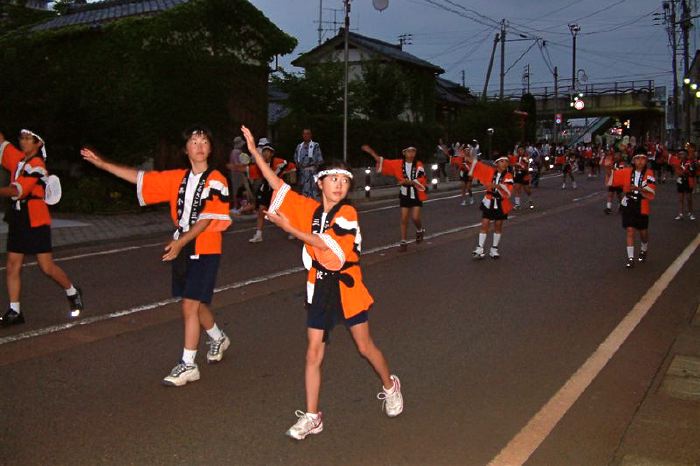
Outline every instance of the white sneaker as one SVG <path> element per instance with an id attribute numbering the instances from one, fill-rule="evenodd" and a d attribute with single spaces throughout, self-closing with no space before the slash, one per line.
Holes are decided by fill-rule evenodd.
<path id="1" fill-rule="evenodd" d="M 200 373 L 197 364 L 188 365 L 181 361 L 171 370 L 170 374 L 163 379 L 162 383 L 167 386 L 182 386 L 189 382 L 200 380 Z"/>
<path id="2" fill-rule="evenodd" d="M 395 417 L 402 413 L 403 409 L 403 398 L 401 392 L 401 386 L 399 378 L 394 375 L 390 376 L 394 383 L 393 387 L 389 393 L 385 388 L 377 395 L 378 400 L 382 400 L 382 409 L 388 417 Z"/>
<path id="3" fill-rule="evenodd" d="M 226 334 L 222 331 L 222 337 L 218 340 L 209 340 L 207 343 L 210 347 L 207 353 L 206 358 L 208 363 L 213 363 L 221 361 L 223 356 L 224 351 L 228 349 L 230 345 L 230 340 Z"/>
<path id="4" fill-rule="evenodd" d="M 485 257 L 484 248 L 480 246 L 477 246 L 474 250 L 472 254 L 474 259 L 480 259 L 484 257 Z"/>
<path id="5" fill-rule="evenodd" d="M 466 206 L 467 204 L 467 203 L 466 199 L 464 199 L 462 200 L 460 205 L 462 206 Z"/>
<path id="6" fill-rule="evenodd" d="M 564 190 L 566 189 L 566 183 L 563 183 L 561 189 Z"/>
<path id="7" fill-rule="evenodd" d="M 470 197 L 469 201 L 469 205 L 473 205 L 475 202 L 474 198 L 472 197 Z"/>
<path id="8" fill-rule="evenodd" d="M 683 220 L 683 214 L 681 213 L 677 215 L 674 219 L 675 220 Z"/>
<path id="9" fill-rule="evenodd" d="M 253 237 L 249 239 L 249 242 L 252 243 L 256 243 L 261 242 L 263 241 L 262 234 L 261 232 L 257 232 L 257 230 Z"/>
<path id="10" fill-rule="evenodd" d="M 294 414 L 298 417 L 298 421 L 286 432 L 287 436 L 301 441 L 311 434 L 317 434 L 323 431 L 322 412 L 318 412 L 315 420 L 310 413 L 306 413 L 297 409 Z"/>
<path id="11" fill-rule="evenodd" d="M 498 259 L 500 256 L 499 252 L 497 247 L 491 247 L 490 251 L 489 256 L 494 259 Z"/>
<path id="12" fill-rule="evenodd" d="M 692 221 L 696 220 L 696 218 L 692 213 L 688 213 L 688 219 Z"/>

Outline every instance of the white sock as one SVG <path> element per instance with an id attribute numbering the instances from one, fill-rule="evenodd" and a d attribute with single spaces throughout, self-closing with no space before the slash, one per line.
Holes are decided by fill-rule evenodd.
<path id="1" fill-rule="evenodd" d="M 499 244 L 501 238 L 501 234 L 499 233 L 495 233 L 494 232 L 493 237 L 492 247 L 497 248 Z"/>
<path id="2" fill-rule="evenodd" d="M 210 329 L 206 330 L 206 332 L 211 339 L 215 341 L 216 341 L 220 340 L 223 336 L 222 332 L 219 328 L 215 322 L 214 324 Z"/>
<path id="3" fill-rule="evenodd" d="M 20 303 L 18 302 L 10 302 L 10 309 L 19 314 L 21 312 L 20 309 Z"/>
<path id="4" fill-rule="evenodd" d="M 609 209 L 613 208 L 612 207 L 612 202 L 607 202 L 606 204 L 606 208 Z"/>
<path id="5" fill-rule="evenodd" d="M 521 197 L 517 196 L 515 198 L 515 203 L 516 205 L 520 205 L 520 198 Z"/>
<path id="6" fill-rule="evenodd" d="M 641 242 L 641 248 L 640 248 L 642 252 L 647 252 L 648 248 L 648 242 Z"/>
<path id="7" fill-rule="evenodd" d="M 478 242 L 478 246 L 483 248 L 487 235 L 486 233 L 479 233 Z"/>
<path id="8" fill-rule="evenodd" d="M 634 258 L 634 246 L 629 246 L 625 249 L 627 249 L 627 254 L 630 259 Z"/>
<path id="9" fill-rule="evenodd" d="M 382 387 L 384 392 L 387 394 L 393 394 L 396 388 L 396 383 L 394 382 L 392 386 L 388 389 L 384 387 Z"/>
<path id="10" fill-rule="evenodd" d="M 66 295 L 70 297 L 71 296 L 73 296 L 77 294 L 77 290 L 71 283 L 71 285 L 69 288 L 65 289 Z"/>
<path id="11" fill-rule="evenodd" d="M 312 413 L 308 412 L 306 413 L 311 419 L 315 420 L 318 419 L 319 415 L 318 413 Z"/>
<path id="12" fill-rule="evenodd" d="M 262 230 L 258 229 L 256 229 L 256 231 L 255 235 L 257 236 L 261 236 L 262 234 Z"/>
<path id="13" fill-rule="evenodd" d="M 193 365 L 195 361 L 196 353 L 197 355 L 197 350 L 190 350 L 186 348 L 183 349 L 182 361 L 187 365 Z"/>

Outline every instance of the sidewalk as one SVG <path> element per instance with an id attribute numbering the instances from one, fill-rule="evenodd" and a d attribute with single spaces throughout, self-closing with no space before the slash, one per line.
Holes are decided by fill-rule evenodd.
<path id="1" fill-rule="evenodd" d="M 700 305 L 696 302 L 695 316 L 691 322 L 684 325 L 675 340 L 640 407 L 632 420 L 612 465 L 619 466 L 700 466 Z"/>
<path id="2" fill-rule="evenodd" d="M 164 206 L 155 210 L 150 209 L 144 212 L 107 215 L 69 214 L 53 214 L 52 225 L 52 243 L 55 248 L 100 243 L 107 243 L 111 240 L 118 240 L 162 235 L 162 240 L 173 231 L 172 222 L 169 216 L 168 208 Z M 365 197 L 364 186 L 352 191 L 349 197 L 359 206 L 365 205 L 373 202 L 390 200 L 398 197 L 398 188 L 394 186 L 386 186 L 373 188 L 370 193 L 370 199 Z M 451 192 L 460 187 L 460 181 L 450 181 L 439 184 L 438 191 L 433 191 L 433 196 Z M 0 221 L 0 254 L 6 253 L 7 235 L 7 224 Z M 255 215 L 234 217 L 234 228 L 239 224 L 252 224 L 257 219 Z"/>

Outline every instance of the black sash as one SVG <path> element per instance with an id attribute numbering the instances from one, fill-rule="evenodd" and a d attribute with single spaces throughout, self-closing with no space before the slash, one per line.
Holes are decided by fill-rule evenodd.
<path id="1" fill-rule="evenodd" d="M 206 184 L 208 176 L 213 171 L 208 167 L 202 174 L 196 188 L 192 203 L 188 224 L 190 227 L 196 223 L 200 213 L 203 204 L 202 193 Z M 180 224 L 184 210 L 186 190 L 189 176 L 192 170 L 187 170 L 182 180 L 178 191 L 177 208 L 177 214 L 178 234 L 183 232 L 183 229 Z"/>
<path id="2" fill-rule="evenodd" d="M 632 191 L 626 193 L 627 201 L 627 208 L 630 212 L 641 213 L 641 200 L 642 202 L 641 186 L 637 188 L 633 188 L 635 185 L 635 175 L 636 171 L 632 168 L 631 173 L 630 188 L 631 186 Z M 640 185 L 643 185 L 644 180 L 645 176 L 645 170 L 643 170 L 640 175 Z"/>
<path id="3" fill-rule="evenodd" d="M 335 324 L 344 318 L 340 293 L 340 281 L 350 288 L 355 284 L 352 276 L 342 272 L 359 263 L 346 261 L 339 271 L 330 271 L 317 261 L 313 259 L 312 266 L 317 272 L 311 306 L 311 311 L 322 313 L 325 324 L 323 342 L 330 343 L 330 333 Z M 319 234 L 327 230 L 336 214 L 347 201 L 342 200 L 328 212 L 322 226 L 321 221 L 323 217 L 323 205 L 319 206 L 313 214 L 312 233 Z"/>

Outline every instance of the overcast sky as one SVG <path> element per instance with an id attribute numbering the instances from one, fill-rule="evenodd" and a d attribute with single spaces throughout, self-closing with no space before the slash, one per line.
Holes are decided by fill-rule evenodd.
<path id="1" fill-rule="evenodd" d="M 504 18 L 511 24 L 507 38 L 516 39 L 517 30 L 544 38 L 547 45 L 542 49 L 532 40 L 508 42 L 506 50 L 506 68 L 512 67 L 506 76 L 506 88 L 520 88 L 524 66 L 530 64 L 531 86 L 552 85 L 553 78 L 542 56 L 549 52 L 551 66 L 558 66 L 561 79 L 571 79 L 571 36 L 567 24 L 577 22 L 581 28 L 577 41 L 577 68 L 584 69 L 590 83 L 630 79 L 655 79 L 657 85 L 669 84 L 671 79 L 671 55 L 664 26 L 654 25 L 653 13 L 662 11 L 661 0 L 389 0 L 389 8 L 381 13 L 373 9 L 372 0 L 352 0 L 351 30 L 396 44 L 400 34 L 413 34 L 412 44 L 404 49 L 445 69 L 443 77 L 461 83 L 461 71 L 465 70 L 466 84 L 477 92 L 482 90 L 494 36 L 498 29 L 492 21 Z M 299 43 L 295 51 L 281 60 L 282 65 L 291 70 L 290 61 L 318 44 L 319 0 L 249 0 L 284 31 L 296 37 Z M 343 0 L 323 0 L 324 20 L 333 21 L 331 8 L 342 9 Z M 499 57 L 497 53 L 489 89 L 498 89 Z M 531 48 L 518 62 L 513 64 L 530 46 Z M 342 22 L 342 11 L 338 11 L 337 20 Z M 323 38 L 332 36 L 333 32 L 327 31 Z"/>

